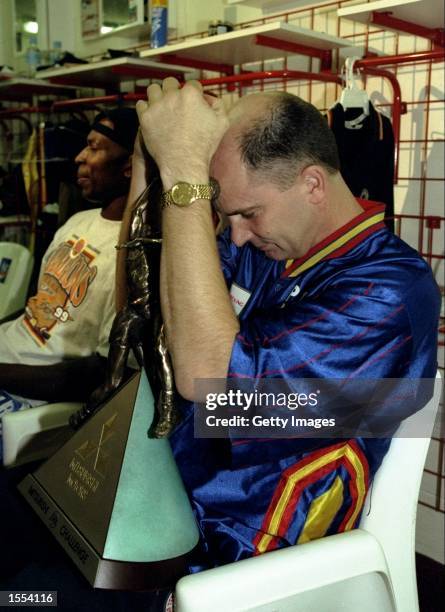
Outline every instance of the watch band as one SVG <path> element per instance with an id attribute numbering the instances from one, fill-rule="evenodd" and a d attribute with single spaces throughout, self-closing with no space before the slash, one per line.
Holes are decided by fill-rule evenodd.
<path id="1" fill-rule="evenodd" d="M 203 199 L 206 200 L 212 200 L 218 191 L 216 186 L 217 184 L 213 178 L 208 184 L 192 184 L 184 182 L 178 182 L 169 190 L 163 193 L 161 199 L 162 209 L 169 206 L 174 205 L 184 207 L 191 205 L 194 201 Z"/>

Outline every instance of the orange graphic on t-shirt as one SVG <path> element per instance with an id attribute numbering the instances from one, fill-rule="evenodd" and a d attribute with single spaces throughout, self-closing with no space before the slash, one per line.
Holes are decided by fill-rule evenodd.
<path id="1" fill-rule="evenodd" d="M 70 241 L 59 245 L 49 256 L 39 283 L 37 294 L 29 300 L 25 310 L 24 323 L 35 339 L 42 345 L 51 337 L 50 330 L 58 323 L 65 323 L 72 319 L 68 309 L 71 306 L 76 308 L 84 301 L 90 285 L 97 273 L 97 267 L 90 265 L 95 256 L 86 250 L 87 242 L 81 238 L 74 242 Z"/>

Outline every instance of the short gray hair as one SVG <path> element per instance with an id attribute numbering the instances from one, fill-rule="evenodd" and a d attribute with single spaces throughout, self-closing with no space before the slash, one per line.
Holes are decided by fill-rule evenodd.
<path id="1" fill-rule="evenodd" d="M 324 167 L 331 175 L 341 170 L 337 147 L 334 136 L 325 119 L 315 107 L 296 96 L 288 93 L 281 93 L 272 97 L 264 113 L 247 122 L 240 133 L 238 140 L 241 158 L 249 169 L 260 172 L 273 182 L 278 182 L 285 190 L 294 183 L 298 169 L 308 165 L 315 164 Z"/>

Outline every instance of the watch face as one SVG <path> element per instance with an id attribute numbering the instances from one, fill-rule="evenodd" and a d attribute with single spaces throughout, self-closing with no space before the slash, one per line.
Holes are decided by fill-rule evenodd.
<path id="1" fill-rule="evenodd" d="M 194 201 L 195 197 L 195 192 L 193 186 L 187 183 L 181 182 L 174 185 L 171 190 L 171 196 L 174 203 L 178 206 L 188 206 Z"/>

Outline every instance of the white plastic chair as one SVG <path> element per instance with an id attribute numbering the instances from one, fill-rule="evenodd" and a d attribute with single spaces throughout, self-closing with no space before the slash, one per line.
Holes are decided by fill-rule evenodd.
<path id="1" fill-rule="evenodd" d="M 23 309 L 25 305 L 30 280 L 33 267 L 33 256 L 29 250 L 24 246 L 20 244 L 9 242 L 0 242 L 0 321 L 10 315 Z"/>
<path id="2" fill-rule="evenodd" d="M 80 409 L 82 405 L 80 402 L 62 402 L 58 403 L 46 404 L 34 408 L 5 414 L 2 419 L 3 437 L 3 463 L 5 467 L 10 467 L 28 462 L 47 458 L 55 452 L 73 433 L 68 424 L 70 415 Z"/>
<path id="3" fill-rule="evenodd" d="M 419 612 L 415 565 L 415 527 L 418 497 L 423 469 L 440 398 L 441 382 L 438 373 L 433 397 L 426 406 L 401 424 L 381 465 L 367 498 L 359 529 L 272 552 L 182 578 L 176 586 L 176 612 L 239 612 L 243 611 L 280 612 Z M 421 431 L 422 438 L 407 437 Z"/>

